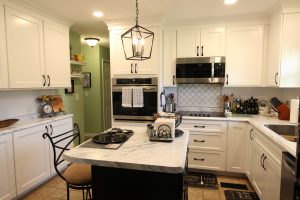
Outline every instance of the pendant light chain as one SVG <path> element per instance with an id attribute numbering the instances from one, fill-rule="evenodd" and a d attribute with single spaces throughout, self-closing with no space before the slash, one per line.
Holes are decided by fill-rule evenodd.
<path id="1" fill-rule="evenodd" d="M 138 0 L 136 0 L 136 25 L 138 25 L 138 16 L 139 12 L 138 7 Z"/>

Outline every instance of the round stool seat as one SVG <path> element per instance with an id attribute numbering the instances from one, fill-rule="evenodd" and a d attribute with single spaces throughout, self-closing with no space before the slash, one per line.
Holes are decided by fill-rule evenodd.
<path id="1" fill-rule="evenodd" d="M 88 185 L 92 184 L 91 166 L 86 164 L 73 163 L 73 164 L 68 167 L 64 172 L 63 175 L 68 183 L 74 185 Z"/>

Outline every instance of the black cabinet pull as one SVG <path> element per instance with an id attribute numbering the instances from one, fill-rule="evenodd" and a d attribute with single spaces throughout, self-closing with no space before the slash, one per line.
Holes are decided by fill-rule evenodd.
<path id="1" fill-rule="evenodd" d="M 265 154 L 264 157 L 262 161 L 262 166 L 266 172 L 265 161 L 267 158 L 267 156 Z"/>
<path id="2" fill-rule="evenodd" d="M 173 75 L 173 85 L 175 85 L 175 75 Z"/>
<path id="3" fill-rule="evenodd" d="M 250 131 L 250 139 L 253 140 L 252 134 L 253 130 L 253 127 Z"/>
<path id="4" fill-rule="evenodd" d="M 135 73 L 137 73 L 137 63 L 135 63 Z"/>
<path id="5" fill-rule="evenodd" d="M 51 84 L 51 80 L 49 75 L 47 75 L 48 81 L 48 86 L 52 85 Z"/>
<path id="6" fill-rule="evenodd" d="M 199 56 L 199 46 L 197 46 L 197 56 Z"/>
<path id="7" fill-rule="evenodd" d="M 201 56 L 205 55 L 204 54 L 204 46 L 201 46 Z"/>
<path id="8" fill-rule="evenodd" d="M 196 125 L 194 125 L 194 128 L 205 128 L 205 125 L 200 126 Z"/>
<path id="9" fill-rule="evenodd" d="M 262 160 L 264 156 L 264 154 L 262 154 L 260 159 L 260 163 L 263 168 L 264 168 L 263 165 Z"/>
<path id="10" fill-rule="evenodd" d="M 54 134 L 53 133 L 53 127 L 50 123 L 50 131 L 51 129 L 50 135 Z"/>
<path id="11" fill-rule="evenodd" d="M 226 85 L 228 85 L 229 81 L 229 76 L 230 75 L 226 74 Z"/>
<path id="12" fill-rule="evenodd" d="M 277 78 L 278 80 L 278 71 L 275 75 L 275 82 L 276 86 L 278 83 Z"/>
<path id="13" fill-rule="evenodd" d="M 133 63 L 131 63 L 131 73 L 133 73 Z"/>
<path id="14" fill-rule="evenodd" d="M 204 140 L 195 140 L 194 138 L 194 142 L 204 143 L 206 141 Z"/>
<path id="15" fill-rule="evenodd" d="M 47 85 L 46 84 L 46 79 L 45 75 L 42 75 L 44 80 L 43 86 Z"/>
<path id="16" fill-rule="evenodd" d="M 47 133 L 49 133 L 49 130 L 47 126 L 45 126 L 46 132 Z"/>
<path id="17" fill-rule="evenodd" d="M 194 158 L 195 161 L 205 161 L 205 159 L 204 158 L 198 159 L 199 158 Z"/>

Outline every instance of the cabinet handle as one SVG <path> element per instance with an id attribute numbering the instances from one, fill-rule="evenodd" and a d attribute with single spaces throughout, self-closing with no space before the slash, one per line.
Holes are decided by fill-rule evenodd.
<path id="1" fill-rule="evenodd" d="M 253 127 L 250 131 L 250 139 L 253 140 L 252 134 L 253 130 Z"/>
<path id="2" fill-rule="evenodd" d="M 278 81 L 278 71 L 275 75 L 275 82 L 276 86 L 278 83 L 277 79 Z"/>
<path id="3" fill-rule="evenodd" d="M 228 85 L 229 81 L 229 76 L 230 75 L 226 74 L 226 85 Z"/>
<path id="4" fill-rule="evenodd" d="M 135 73 L 137 73 L 137 63 L 135 63 Z"/>
<path id="5" fill-rule="evenodd" d="M 45 126 L 46 132 L 47 133 L 49 134 L 49 130 L 47 126 Z"/>
<path id="6" fill-rule="evenodd" d="M 265 171 L 266 171 L 265 162 L 265 161 L 267 158 L 267 156 L 265 155 L 262 161 L 262 165 Z"/>
<path id="7" fill-rule="evenodd" d="M 205 128 L 205 125 L 200 126 L 196 125 L 194 125 L 194 128 Z"/>
<path id="8" fill-rule="evenodd" d="M 51 82 L 50 76 L 48 75 L 47 74 L 48 82 L 48 86 L 50 86 Z"/>
<path id="9" fill-rule="evenodd" d="M 131 63 L 131 73 L 133 73 L 133 63 Z"/>
<path id="10" fill-rule="evenodd" d="M 173 75 L 173 85 L 175 85 L 175 75 Z"/>
<path id="11" fill-rule="evenodd" d="M 204 52 L 204 46 L 201 46 L 201 56 L 203 56 Z"/>
<path id="12" fill-rule="evenodd" d="M 199 46 L 197 46 L 197 56 L 199 56 Z"/>
<path id="13" fill-rule="evenodd" d="M 51 129 L 50 135 L 54 134 L 53 133 L 53 127 L 50 123 L 50 131 Z"/>
<path id="14" fill-rule="evenodd" d="M 206 141 L 204 140 L 194 140 L 194 142 L 198 142 L 203 143 Z"/>
<path id="15" fill-rule="evenodd" d="M 42 75 L 44 80 L 43 86 L 47 85 L 46 84 L 46 79 L 45 75 Z"/>
<path id="16" fill-rule="evenodd" d="M 198 159 L 200 158 L 194 158 L 195 161 L 205 161 L 205 159 L 204 158 Z"/>
<path id="17" fill-rule="evenodd" d="M 262 160 L 264 156 L 264 154 L 262 154 L 260 159 L 260 163 L 263 168 L 264 168 L 263 165 Z"/>

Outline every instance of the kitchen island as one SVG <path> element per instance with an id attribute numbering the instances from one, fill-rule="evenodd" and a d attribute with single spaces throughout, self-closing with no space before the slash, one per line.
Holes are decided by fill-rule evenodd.
<path id="1" fill-rule="evenodd" d="M 120 127 L 126 129 L 130 129 L 134 131 L 134 135 L 129 138 L 124 144 L 117 149 L 109 149 L 97 148 L 97 144 L 92 147 L 85 147 L 87 142 L 69 151 L 65 152 L 64 158 L 71 162 L 83 163 L 92 165 L 93 191 L 93 195 L 94 199 L 115 200 L 125 199 L 162 200 L 181 200 L 185 191 L 184 178 L 184 174 L 187 167 L 186 164 L 187 149 L 189 136 L 187 131 L 180 137 L 176 138 L 170 143 L 150 141 L 146 133 L 146 128 L 136 127 Z"/>

